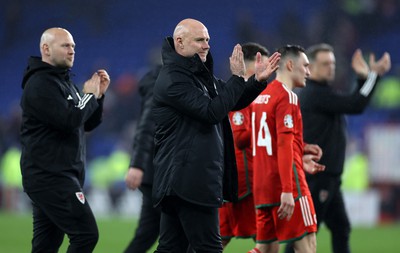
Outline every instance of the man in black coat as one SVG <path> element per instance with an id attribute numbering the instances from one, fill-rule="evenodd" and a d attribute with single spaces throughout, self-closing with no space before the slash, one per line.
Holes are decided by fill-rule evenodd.
<path id="1" fill-rule="evenodd" d="M 24 190 L 33 202 L 33 229 L 32 252 L 58 252 L 66 233 L 69 238 L 68 252 L 88 253 L 93 251 L 98 239 L 98 230 L 94 216 L 82 190 L 85 177 L 85 131 L 91 131 L 101 123 L 102 116 L 104 95 L 110 83 L 109 76 L 105 70 L 98 70 L 84 85 L 82 94 L 70 79 L 70 69 L 73 65 L 75 54 L 75 44 L 72 36 L 67 30 L 60 28 L 51 28 L 43 32 L 40 43 L 41 58 L 31 57 L 24 75 L 22 84 L 23 92 L 21 99 L 22 117 L 21 133 L 22 153 L 20 161 Z"/>
<path id="2" fill-rule="evenodd" d="M 306 50 L 310 63 L 310 77 L 306 84 L 299 94 L 304 127 L 303 128 L 305 142 L 318 144 L 324 152 L 320 162 L 326 166 L 324 171 L 314 175 L 308 175 L 307 179 L 313 199 L 319 227 L 324 221 L 332 236 L 332 247 L 334 253 L 346 253 L 350 252 L 349 240 L 351 227 L 345 208 L 341 187 L 341 177 L 343 170 L 346 146 L 346 131 L 345 114 L 361 114 L 367 106 L 374 92 L 379 78 L 389 71 L 391 66 L 390 56 L 387 52 L 377 62 L 371 53 L 368 65 L 363 58 L 361 50 L 357 49 L 352 58 L 352 66 L 358 78 L 357 88 L 351 93 L 345 94 L 335 91 L 331 85 L 334 80 L 336 63 L 333 48 L 327 44 L 317 44 Z M 289 246 L 285 252 L 292 252 Z"/>
<path id="3" fill-rule="evenodd" d="M 141 109 L 141 113 L 137 125 L 133 145 L 133 149 L 128 172 L 125 179 L 127 187 L 132 190 L 139 188 L 142 193 L 142 203 L 139 223 L 136 229 L 135 236 L 123 253 L 145 253 L 157 240 L 159 233 L 159 226 L 161 213 L 159 207 L 155 208 L 152 203 L 152 191 L 154 171 L 153 167 L 154 145 L 154 138 L 155 124 L 152 115 L 153 93 L 154 85 L 160 71 L 161 65 L 156 65 L 147 73 L 143 77 L 139 82 L 139 92 L 142 98 Z"/>
<path id="4" fill-rule="evenodd" d="M 161 207 L 160 237 L 157 252 L 185 252 L 189 244 L 198 253 L 205 252 L 209 253 L 222 252 L 221 238 L 219 232 L 218 209 L 224 200 L 233 201 L 237 200 L 237 175 L 232 134 L 228 117 L 228 111 L 243 108 L 250 104 L 265 87 L 267 79 L 277 68 L 279 54 L 275 53 L 266 61 L 262 61 L 258 52 L 255 66 L 255 74 L 246 83 L 243 77 L 245 68 L 241 46 L 236 45 L 230 58 L 230 68 L 233 75 L 227 82 L 217 79 L 213 74 L 213 63 L 210 51 L 208 29 L 200 22 L 193 19 L 184 19 L 174 29 L 173 38 L 169 37 L 163 42 L 162 53 L 163 66 L 155 85 L 154 94 L 153 116 L 156 122 L 153 197 L 154 204 Z"/>

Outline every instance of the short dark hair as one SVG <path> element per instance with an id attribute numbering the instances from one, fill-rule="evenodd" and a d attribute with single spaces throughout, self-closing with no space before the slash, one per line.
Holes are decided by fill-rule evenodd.
<path id="1" fill-rule="evenodd" d="M 268 49 L 261 45 L 257 43 L 251 42 L 246 43 L 242 44 L 242 49 L 245 61 L 251 61 L 255 60 L 255 55 L 256 57 L 257 52 L 259 52 L 264 56 L 269 56 L 270 53 L 269 53 Z"/>
<path id="2" fill-rule="evenodd" d="M 306 51 L 306 55 L 307 55 L 309 60 L 312 61 L 314 61 L 316 57 L 316 55 L 320 52 L 332 52 L 333 54 L 334 50 L 333 47 L 331 45 L 324 43 L 319 43 L 321 44 L 316 44 L 309 47 Z"/>
<path id="3" fill-rule="evenodd" d="M 287 56 L 299 56 L 301 52 L 302 53 L 305 53 L 305 49 L 302 47 L 298 45 L 285 45 L 278 49 L 278 51 L 281 55 L 281 59 L 285 58 Z"/>

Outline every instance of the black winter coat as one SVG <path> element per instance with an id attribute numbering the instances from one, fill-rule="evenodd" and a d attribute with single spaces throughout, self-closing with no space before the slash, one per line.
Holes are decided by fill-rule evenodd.
<path id="1" fill-rule="evenodd" d="M 22 122 L 20 135 L 22 147 L 21 162 L 20 160 L 24 191 L 31 192 L 47 190 L 62 189 L 73 184 L 79 187 L 83 186 L 85 175 L 84 169 L 85 153 L 85 140 L 84 131 L 90 131 L 100 124 L 102 113 L 102 100 L 97 100 L 93 94 L 81 94 L 69 79 L 69 70 L 57 68 L 44 62 L 38 57 L 31 57 L 23 78 L 22 86 L 23 92 L 20 103 L 22 110 Z"/>
<path id="2" fill-rule="evenodd" d="M 227 115 L 229 111 L 243 108 L 250 104 L 267 85 L 257 82 L 253 77 L 246 83 L 243 78 L 234 75 L 226 82 L 214 78 L 211 53 L 207 55 L 207 60 L 204 64 L 197 54 L 189 58 L 180 55 L 175 52 L 172 38 L 168 37 L 164 42 L 162 50 L 163 67 L 155 84 L 154 95 L 153 115 L 156 123 L 155 144 L 155 156 L 154 160 L 155 172 L 153 190 L 153 198 L 155 205 L 159 204 L 166 195 L 176 195 L 185 200 L 202 206 L 219 207 L 224 199 L 230 201 L 237 201 L 237 173 L 232 133 Z"/>
<path id="3" fill-rule="evenodd" d="M 344 163 L 346 146 L 346 127 L 345 114 L 361 114 L 367 106 L 374 91 L 378 80 L 376 73 L 369 75 L 366 80 L 358 80 L 357 88 L 352 93 L 346 94 L 341 94 L 336 91 L 327 83 L 322 83 L 312 80 L 308 80 L 305 88 L 301 89 L 299 96 L 303 121 L 303 136 L 305 142 L 319 145 L 323 151 L 323 155 L 319 163 L 326 165 L 325 171 L 320 173 L 321 175 L 326 174 L 337 176 L 342 175 Z"/>
<path id="4" fill-rule="evenodd" d="M 147 185 L 151 186 L 153 184 L 154 170 L 153 166 L 154 148 L 154 141 L 155 123 L 152 115 L 153 95 L 153 91 L 155 83 L 161 68 L 161 64 L 156 66 L 143 76 L 143 77 L 139 82 L 139 92 L 142 100 L 141 103 L 141 113 L 137 125 L 133 145 L 133 149 L 131 157 L 130 167 L 134 167 L 142 169 L 144 173 L 142 181 L 142 185 Z"/>

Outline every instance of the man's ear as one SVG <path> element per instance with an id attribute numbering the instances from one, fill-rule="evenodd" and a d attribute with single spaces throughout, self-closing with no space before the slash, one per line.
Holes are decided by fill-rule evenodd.
<path id="1" fill-rule="evenodd" d="M 289 59 L 286 63 L 285 66 L 287 69 L 287 70 L 292 71 L 293 67 L 293 60 Z"/>
<path id="2" fill-rule="evenodd" d="M 180 37 L 178 37 L 176 38 L 177 44 L 179 47 L 179 48 L 183 49 L 184 47 L 183 43 L 183 39 Z"/>
<path id="3" fill-rule="evenodd" d="M 50 54 L 50 50 L 48 45 L 47 44 L 43 44 L 41 50 L 42 48 L 42 54 L 46 55 L 47 56 L 51 55 Z"/>

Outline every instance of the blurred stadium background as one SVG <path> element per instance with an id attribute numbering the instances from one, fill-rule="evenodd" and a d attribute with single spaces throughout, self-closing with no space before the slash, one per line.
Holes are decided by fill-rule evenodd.
<path id="1" fill-rule="evenodd" d="M 126 191 L 123 179 L 128 166 L 131 144 L 139 111 L 140 99 L 137 93 L 137 82 L 150 66 L 160 60 L 159 48 L 164 37 L 172 34 L 175 25 L 184 18 L 193 17 L 203 22 L 209 28 L 211 49 L 214 58 L 216 75 L 224 79 L 229 77 L 229 56 L 234 44 L 250 41 L 259 42 L 272 51 L 284 44 L 299 44 L 305 47 L 315 43 L 326 42 L 334 45 L 337 62 L 337 75 L 335 87 L 344 92 L 352 90 L 354 76 L 350 68 L 350 59 L 356 48 L 361 48 L 365 54 L 373 52 L 379 57 L 387 50 L 392 56 L 392 71 L 382 79 L 369 107 L 362 115 L 347 117 L 349 138 L 348 154 L 343 181 L 346 199 L 353 226 L 374 228 L 388 223 L 399 226 L 400 216 L 400 50 L 400 0 L 318 0 L 298 1 L 294 0 L 272 1 L 257 0 L 247 1 L 185 1 L 181 0 L 167 1 L 87 0 L 83 1 L 25 0 L 1 0 L 0 9 L 0 213 L 14 213 L 29 214 L 30 204 L 21 189 L 19 166 L 20 145 L 19 139 L 21 80 L 29 55 L 39 55 L 39 38 L 43 31 L 50 27 L 64 27 L 72 33 L 77 44 L 75 62 L 73 70 L 75 82 L 80 85 L 98 68 L 106 68 L 113 80 L 106 100 L 104 122 L 99 128 L 88 136 L 88 179 L 86 183 L 87 194 L 96 215 L 100 217 L 117 216 L 136 218 L 140 210 L 140 191 Z M 5 231 L 1 228 L 0 235 Z"/>

